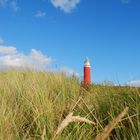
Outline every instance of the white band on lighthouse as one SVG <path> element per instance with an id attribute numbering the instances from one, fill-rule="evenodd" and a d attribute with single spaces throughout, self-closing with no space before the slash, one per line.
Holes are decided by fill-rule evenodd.
<path id="1" fill-rule="evenodd" d="M 86 67 L 90 67 L 90 62 L 88 58 L 89 57 L 87 57 L 84 62 L 84 66 Z"/>

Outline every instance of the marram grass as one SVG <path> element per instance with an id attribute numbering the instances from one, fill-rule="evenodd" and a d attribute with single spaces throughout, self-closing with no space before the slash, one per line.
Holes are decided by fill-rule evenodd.
<path id="1" fill-rule="evenodd" d="M 26 71 L 9 71 L 5 72 L 0 72 L 0 140 L 50 140 L 54 139 L 59 140 L 93 140 L 97 138 L 104 136 L 109 140 L 140 140 L 140 88 L 124 87 L 117 86 L 119 87 L 96 85 L 91 85 L 89 92 L 80 87 L 79 81 L 73 76 L 71 77 L 67 77 L 63 74 L 59 73 L 40 72 Z M 69 121 L 72 122 L 63 127 L 63 132 L 60 127 L 71 112 L 74 112 L 71 116 L 77 117 L 87 121 L 95 123 L 94 125 L 80 120 L 78 122 L 73 118 L 74 121 Z M 123 118 L 120 118 L 119 117 L 125 108 L 129 108 L 128 112 L 124 114 Z M 108 128 L 108 135 L 104 135 L 104 131 Z M 56 137 L 57 130 L 61 130 L 61 132 Z M 118 118 L 120 120 L 115 120 Z"/>

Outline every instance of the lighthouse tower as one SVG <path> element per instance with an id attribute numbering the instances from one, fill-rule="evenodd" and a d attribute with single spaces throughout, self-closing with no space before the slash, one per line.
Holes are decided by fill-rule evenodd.
<path id="1" fill-rule="evenodd" d="M 84 62 L 84 83 L 88 85 L 90 85 L 91 81 L 91 76 L 90 72 L 91 72 L 90 62 L 88 58 L 86 58 Z"/>

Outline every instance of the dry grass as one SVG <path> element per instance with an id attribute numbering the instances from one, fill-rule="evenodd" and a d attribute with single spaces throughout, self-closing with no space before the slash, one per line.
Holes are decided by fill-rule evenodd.
<path id="1" fill-rule="evenodd" d="M 110 136 L 109 135 L 111 132 L 120 121 L 121 123 L 121 119 L 126 115 L 128 111 L 128 107 L 126 107 L 117 117 L 113 119 L 113 120 L 110 124 L 106 126 L 102 133 L 100 134 L 99 135 L 96 139 L 97 140 L 103 140 L 108 139 L 106 138 Z"/>
<path id="2" fill-rule="evenodd" d="M 87 119 L 83 117 L 77 116 L 73 116 L 73 113 L 70 113 L 70 114 L 66 116 L 66 117 L 58 127 L 55 135 L 57 135 L 67 127 L 70 123 L 75 122 L 85 122 L 86 123 L 95 125 L 96 123 Z"/>
<path id="3" fill-rule="evenodd" d="M 60 140 L 86 140 L 84 139 L 91 140 L 95 139 L 106 126 L 111 122 L 113 117 L 114 119 L 125 107 L 129 107 L 129 111 L 126 118 L 124 118 L 115 128 L 114 125 L 108 129 L 108 138 L 114 140 L 119 139 L 123 140 L 124 139 L 128 140 L 132 138 L 136 140 L 140 138 L 140 113 L 140 88 L 124 87 L 119 87 L 96 85 L 91 85 L 90 92 L 86 92 L 84 89 L 80 89 L 79 82 L 75 77 L 67 77 L 60 73 L 47 73 L 43 72 L 23 71 L 8 71 L 6 72 L 0 72 L 0 140 L 51 140 L 56 135 L 55 139 Z M 74 116 L 68 112 L 73 112 L 78 116 Z M 72 122 L 81 122 L 79 123 L 70 123 Z M 117 121 L 112 123 L 116 125 Z"/>

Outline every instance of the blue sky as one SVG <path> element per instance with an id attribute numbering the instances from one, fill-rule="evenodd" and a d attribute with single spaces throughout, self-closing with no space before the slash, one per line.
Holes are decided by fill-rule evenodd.
<path id="1" fill-rule="evenodd" d="M 111 81 L 115 83 L 123 84 L 129 82 L 127 81 L 140 83 L 140 10 L 140 0 L 0 0 L 0 66 L 2 68 L 13 66 L 20 67 L 31 67 L 32 65 L 36 68 L 43 68 L 47 69 L 49 67 L 69 72 L 70 73 L 79 73 L 81 76 L 83 72 L 83 62 L 86 56 L 88 56 L 90 60 L 92 68 L 92 81 L 95 82 Z"/>

